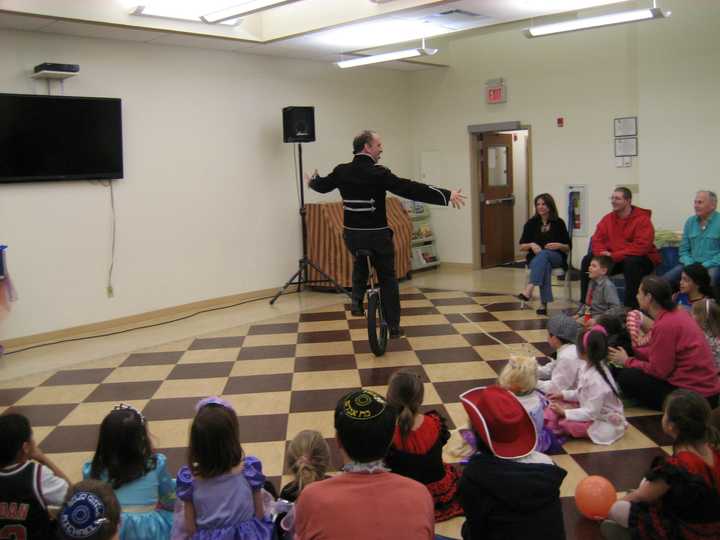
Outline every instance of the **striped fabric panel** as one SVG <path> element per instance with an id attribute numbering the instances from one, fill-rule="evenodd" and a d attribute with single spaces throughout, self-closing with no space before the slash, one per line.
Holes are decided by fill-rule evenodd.
<path id="1" fill-rule="evenodd" d="M 308 257 L 324 271 L 335 279 L 344 287 L 352 287 L 352 257 L 343 240 L 343 213 L 342 202 L 323 204 L 307 204 L 308 248 Z M 386 201 L 388 222 L 394 233 L 396 275 L 403 278 L 410 270 L 410 263 L 412 224 L 406 211 L 398 199 L 389 197 Z M 310 268 L 309 275 L 311 280 L 323 279 L 319 273 Z"/>

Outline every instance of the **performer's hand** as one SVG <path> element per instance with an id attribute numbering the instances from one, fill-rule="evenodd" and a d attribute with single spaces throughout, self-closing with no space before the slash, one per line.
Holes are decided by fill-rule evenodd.
<path id="1" fill-rule="evenodd" d="M 450 202 L 454 208 L 458 209 L 465 205 L 466 196 L 463 194 L 461 189 L 451 191 Z"/>
<path id="2" fill-rule="evenodd" d="M 309 185 L 311 181 L 314 177 L 318 176 L 318 171 L 316 168 L 312 176 L 307 173 L 304 174 L 304 177 L 306 185 Z"/>

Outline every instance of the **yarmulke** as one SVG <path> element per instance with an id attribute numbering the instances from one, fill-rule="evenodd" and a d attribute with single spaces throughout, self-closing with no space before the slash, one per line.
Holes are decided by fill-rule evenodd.
<path id="1" fill-rule="evenodd" d="M 353 420 L 369 420 L 377 417 L 387 408 L 387 402 L 383 397 L 376 393 L 369 390 L 362 389 L 351 393 L 346 396 L 343 402 L 343 412 L 346 417 Z"/>
<path id="2" fill-rule="evenodd" d="M 71 538 L 85 539 L 92 536 L 101 528 L 103 523 L 107 521 L 105 517 L 105 507 L 101 499 L 94 493 L 81 491 L 74 494 L 72 497 L 64 506 L 59 520 L 61 529 L 65 535 Z"/>

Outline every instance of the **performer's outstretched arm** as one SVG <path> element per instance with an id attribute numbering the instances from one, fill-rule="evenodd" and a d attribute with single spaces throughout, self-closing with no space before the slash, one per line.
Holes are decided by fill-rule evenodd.
<path id="1" fill-rule="evenodd" d="M 305 172 L 305 183 L 312 189 L 320 193 L 328 193 L 337 187 L 333 173 L 332 173 L 326 177 L 322 177 L 319 175 L 316 169 L 312 177 Z"/>
<path id="2" fill-rule="evenodd" d="M 454 208 L 459 208 L 465 204 L 465 197 L 460 190 L 449 190 L 397 177 L 388 169 L 381 166 L 377 166 L 380 178 L 386 189 L 391 192 L 402 197 L 427 203 L 446 206 L 451 204 Z"/>

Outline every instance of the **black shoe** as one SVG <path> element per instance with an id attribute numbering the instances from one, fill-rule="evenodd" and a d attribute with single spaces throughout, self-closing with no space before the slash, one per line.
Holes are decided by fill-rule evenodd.
<path id="1" fill-rule="evenodd" d="M 525 295 L 526 294 L 520 293 L 516 295 L 517 298 L 523 302 L 529 302 L 530 300 L 530 298 Z"/>
<path id="2" fill-rule="evenodd" d="M 391 327 L 389 333 L 390 340 L 391 339 L 397 339 L 405 337 L 405 333 L 404 328 L 400 327 L 401 326 L 397 326 L 395 327 Z"/>
<path id="3" fill-rule="evenodd" d="M 353 303 L 350 310 L 351 311 L 351 315 L 357 317 L 364 317 L 365 313 L 362 304 L 358 305 Z"/>
<path id="4" fill-rule="evenodd" d="M 547 316 L 548 312 L 547 307 L 545 306 L 542 307 L 536 310 L 536 314 L 538 315 Z"/>

